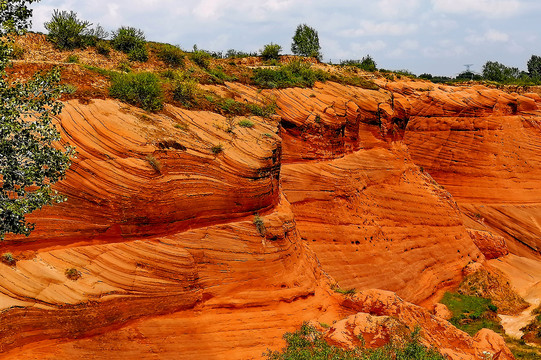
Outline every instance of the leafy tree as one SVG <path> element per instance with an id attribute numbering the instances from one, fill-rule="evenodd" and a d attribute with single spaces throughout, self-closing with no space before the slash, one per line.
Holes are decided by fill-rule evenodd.
<path id="1" fill-rule="evenodd" d="M 482 71 L 483 77 L 488 80 L 500 82 L 508 82 L 520 78 L 520 70 L 515 67 L 508 67 L 498 62 L 488 61 L 483 66 Z"/>
<path id="2" fill-rule="evenodd" d="M 541 56 L 534 55 L 533 54 L 529 60 L 528 59 L 527 65 L 529 76 L 533 78 L 540 78 L 541 76 Z"/>
<path id="3" fill-rule="evenodd" d="M 377 70 L 376 63 L 373 58 L 369 55 L 367 55 L 361 59 L 360 67 L 365 70 L 368 71 L 372 71 L 372 72 Z"/>
<path id="4" fill-rule="evenodd" d="M 84 39 L 89 32 L 89 28 L 92 24 L 87 21 L 79 20 L 76 13 L 73 11 L 64 11 L 54 10 L 51 20 L 44 23 L 44 27 L 48 30 L 48 39 L 55 44 L 60 49 L 72 49 L 84 46 Z"/>
<path id="5" fill-rule="evenodd" d="M 22 33 L 30 24 L 31 11 L 27 6 L 37 0 L 0 0 L 0 75 L 0 157 L 0 240 L 7 233 L 23 234 L 28 235 L 33 228 L 33 224 L 26 222 L 25 215 L 43 206 L 65 200 L 51 186 L 63 177 L 70 164 L 69 158 L 74 152 L 69 146 L 63 151 L 53 147 L 53 142 L 60 140 L 60 136 L 52 121 L 52 117 L 60 113 L 62 106 L 56 99 L 62 91 L 59 86 L 60 74 L 58 70 L 47 73 L 36 74 L 33 79 L 23 83 L 10 81 L 5 70 L 9 63 L 10 46 L 14 33 Z"/>
<path id="6" fill-rule="evenodd" d="M 291 47 L 293 54 L 301 56 L 314 57 L 321 61 L 322 56 L 321 52 L 321 48 L 319 44 L 319 39 L 317 31 L 305 24 L 302 24 L 297 27 L 293 40 Z"/>
<path id="7" fill-rule="evenodd" d="M 263 49 L 261 51 L 261 57 L 265 60 L 278 60 L 280 55 L 281 50 L 282 52 L 282 47 L 277 44 L 272 43 L 265 45 Z"/>

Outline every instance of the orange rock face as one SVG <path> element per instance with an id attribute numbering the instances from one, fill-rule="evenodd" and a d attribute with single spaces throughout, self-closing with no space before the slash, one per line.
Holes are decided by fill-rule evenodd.
<path id="1" fill-rule="evenodd" d="M 432 315 L 425 309 L 404 301 L 392 293 L 379 290 L 367 290 L 345 300 L 342 305 L 360 312 L 356 315 L 344 320 L 348 327 L 341 323 L 335 329 L 342 328 L 342 339 L 349 337 L 351 340 L 356 334 L 368 335 L 372 338 L 378 338 L 385 343 L 389 338 L 388 332 L 389 327 L 395 328 L 397 334 L 404 333 L 406 329 L 413 329 L 418 326 L 422 329 L 421 335 L 422 341 L 425 345 L 434 347 L 453 360 L 469 360 L 484 359 L 486 354 L 493 356 L 499 354 L 499 360 L 507 359 L 511 360 L 515 358 L 507 347 L 502 337 L 491 330 L 486 329 L 480 330 L 473 339 L 464 332 L 459 330 L 443 319 Z M 380 322 L 382 326 L 376 327 L 369 326 L 374 322 Z M 392 322 L 383 319 L 395 319 Z M 334 335 L 329 335 L 332 339 Z"/>
<path id="2" fill-rule="evenodd" d="M 539 97 L 535 95 L 517 95 L 475 86 L 468 88 L 439 87 L 407 98 L 410 107 L 408 114 L 409 119 L 404 138 L 413 160 L 427 171 L 452 194 L 463 210 L 471 219 L 469 226 L 479 230 L 486 230 L 504 237 L 510 250 L 531 255 L 540 248 L 538 223 L 541 219 L 541 161 L 538 155 L 541 149 Z M 407 89 L 396 89 L 404 94 Z"/>
<path id="3" fill-rule="evenodd" d="M 42 248 L 46 242 L 67 244 L 88 239 L 113 239 L 164 234 L 232 219 L 272 208 L 279 198 L 278 185 L 280 162 L 280 142 L 277 136 L 266 137 L 262 133 L 277 133 L 277 123 L 259 120 L 253 129 L 240 128 L 235 135 L 227 132 L 227 119 L 219 115 L 206 112 L 189 112 L 168 106 L 163 114 L 150 116 L 142 111 L 115 101 L 94 100 L 89 106 L 73 101 L 68 102 L 60 117 L 60 124 L 64 139 L 77 148 L 77 153 L 66 179 L 57 189 L 68 196 L 67 202 L 35 214 L 31 219 L 37 223 L 37 229 L 30 238 L 19 237 L 18 241 L 39 241 Z M 219 151 L 213 152 L 214 146 L 220 146 Z"/>
<path id="4" fill-rule="evenodd" d="M 498 258 L 510 254 L 505 240 L 502 236 L 495 235 L 491 233 L 473 230 L 469 230 L 468 232 L 472 238 L 475 244 L 481 251 L 487 260 Z"/>
<path id="5" fill-rule="evenodd" d="M 484 88 L 427 87 L 426 83 L 382 83 L 378 92 L 329 82 L 309 89 L 258 90 L 236 83 L 212 88 L 230 91 L 240 100 L 274 99 L 281 120 L 252 117 L 254 128 L 235 126 L 241 118 L 228 118 L 212 113 L 183 110 L 169 105 L 160 114 L 149 114 L 113 100 L 69 101 L 58 122 L 65 140 L 77 147 L 78 155 L 64 180 L 56 186 L 69 200 L 31 215 L 37 230 L 28 238 L 13 236 L 0 245 L 3 251 L 12 251 L 18 260 L 15 266 L 0 264 L 0 351 L 5 359 L 38 358 L 70 359 L 99 358 L 228 359 L 260 358 L 265 349 L 282 347 L 281 335 L 308 320 L 342 320 L 334 329 L 364 333 L 366 341 L 377 347 L 391 338 L 393 329 L 423 328 L 423 338 L 453 358 L 478 359 L 483 351 L 501 352 L 500 360 L 512 358 L 498 336 L 484 331 L 474 339 L 410 302 L 432 306 L 442 291 L 460 283 L 464 266 L 473 261 L 483 262 L 515 251 L 533 256 L 538 245 L 541 202 L 538 97 L 513 95 Z M 346 301 L 329 289 L 335 281 L 343 288 L 367 290 Z M 67 268 L 81 272 L 80 280 L 66 279 Z M 331 341 L 348 345 L 338 336 Z M 254 224 L 256 212 L 263 223 Z"/>

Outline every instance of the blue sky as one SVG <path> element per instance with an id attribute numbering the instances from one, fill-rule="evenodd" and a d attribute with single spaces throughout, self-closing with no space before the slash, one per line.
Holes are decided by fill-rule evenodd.
<path id="1" fill-rule="evenodd" d="M 532 54 L 541 55 L 541 2 L 537 0 L 379 0 L 365 1 L 337 0 L 333 1 L 311 0 L 115 0 L 44 0 L 34 5 L 33 30 L 46 32 L 42 24 L 49 19 L 54 9 L 73 10 L 82 19 L 101 24 L 106 30 L 113 30 L 121 26 L 133 26 L 143 30 L 148 40 L 171 43 L 188 50 L 195 44 L 200 48 L 218 51 L 232 49 L 254 52 L 271 42 L 280 44 L 286 53 L 290 53 L 291 39 L 298 24 L 305 23 L 318 30 L 324 61 L 337 62 L 341 59 L 359 59 L 368 54 L 374 58 L 379 68 L 396 70 L 406 69 L 418 74 L 455 75 L 464 70 L 464 64 L 473 64 L 472 70 L 479 72 L 486 61 L 496 61 L 525 70 L 527 61 Z"/>

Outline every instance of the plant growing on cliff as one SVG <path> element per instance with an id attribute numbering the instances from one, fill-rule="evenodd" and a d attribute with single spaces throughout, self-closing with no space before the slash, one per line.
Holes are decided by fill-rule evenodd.
<path id="1" fill-rule="evenodd" d="M 264 221 L 260 216 L 259 214 L 256 214 L 254 217 L 253 223 L 261 236 L 265 236 L 266 232 L 266 228 L 264 222 Z"/>
<path id="2" fill-rule="evenodd" d="M 76 280 L 80 278 L 81 277 L 81 273 L 76 269 L 74 268 L 70 268 L 65 270 L 65 274 L 68 279 L 72 280 Z"/>
<path id="3" fill-rule="evenodd" d="M 248 119 L 243 119 L 238 122 L 238 124 L 239 126 L 247 128 L 252 128 L 254 125 L 254 123 Z"/>
<path id="4" fill-rule="evenodd" d="M 286 342 L 286 346 L 281 352 L 268 350 L 264 355 L 268 360 L 352 360 L 356 359 L 369 360 L 443 360 L 447 359 L 435 350 L 427 348 L 421 344 L 420 339 L 419 328 L 413 331 L 403 344 L 399 344 L 391 342 L 384 346 L 376 349 L 365 349 L 357 347 L 350 349 L 343 349 L 333 345 L 330 345 L 325 341 L 324 334 L 318 331 L 314 327 L 304 323 L 299 330 L 292 333 L 287 333 L 283 336 Z"/>
<path id="5" fill-rule="evenodd" d="M 265 60 L 279 60 L 280 52 L 282 51 L 282 47 L 277 44 L 271 43 L 266 45 L 265 45 L 263 49 L 261 51 L 261 57 Z"/>
<path id="6" fill-rule="evenodd" d="M 498 332 L 502 330 L 496 315 L 497 307 L 493 305 L 491 300 L 481 297 L 464 295 L 450 292 L 446 292 L 440 302 L 447 306 L 454 316 L 449 321 L 458 328 L 468 333 L 472 336 L 482 328 L 487 328 Z"/>
<path id="7" fill-rule="evenodd" d="M 112 38 L 111 43 L 114 49 L 121 51 L 127 54 L 130 61 L 146 62 L 148 59 L 148 52 L 146 48 L 146 42 L 144 32 L 139 29 L 131 27 L 126 27 L 122 26 L 112 33 Z"/>
<path id="8" fill-rule="evenodd" d="M 150 155 L 147 155 L 146 159 L 150 166 L 154 169 L 156 173 L 161 173 L 162 165 L 159 160 L 156 159 L 153 155 L 149 154 Z"/>
<path id="9" fill-rule="evenodd" d="M 217 145 L 215 145 L 211 147 L 211 149 L 212 153 L 216 155 L 222 152 L 223 152 L 224 148 L 223 150 L 223 145 L 219 144 Z"/>
<path id="10" fill-rule="evenodd" d="M 293 37 L 293 41 L 291 47 L 293 54 L 301 56 L 312 57 L 321 60 L 322 56 L 321 52 L 321 48 L 319 44 L 319 39 L 317 31 L 305 24 L 300 24 L 297 28 L 295 33 Z"/>
<path id="11" fill-rule="evenodd" d="M 6 253 L 2 254 L 1 258 L 1 262 L 5 263 L 4 264 L 12 266 L 13 265 L 17 262 L 16 261 L 13 255 L 14 254 L 7 252 L 9 253 Z"/>
<path id="12" fill-rule="evenodd" d="M 212 58 L 211 54 L 206 51 L 197 49 L 197 46 L 194 45 L 194 49 L 192 53 L 190 55 L 190 60 L 192 61 L 199 66 L 205 69 L 208 69 L 210 65 L 211 58 Z"/>
<path id="13" fill-rule="evenodd" d="M 121 51 L 125 53 L 130 53 L 134 49 L 139 47 L 143 47 L 146 43 L 145 36 L 143 31 L 139 29 L 131 27 L 126 27 L 122 26 L 112 33 L 112 38 L 111 43 L 114 49 Z"/>
<path id="14" fill-rule="evenodd" d="M 84 40 L 89 28 L 92 24 L 89 22 L 78 19 L 76 13 L 72 11 L 64 11 L 54 10 L 50 21 L 44 23 L 44 27 L 48 30 L 48 39 L 56 45 L 60 49 L 72 49 L 84 46 Z"/>
<path id="15" fill-rule="evenodd" d="M 163 108 L 163 102 L 162 91 L 159 82 L 158 77 L 152 73 L 143 72 L 139 73 L 116 74 L 111 78 L 112 84 L 109 90 L 111 96 L 136 106 L 138 106 L 148 111 L 156 111 Z"/>
<path id="16" fill-rule="evenodd" d="M 46 205 L 64 201 L 64 197 L 52 189 L 52 185 L 62 178 L 70 164 L 70 156 L 74 154 L 72 149 L 66 146 L 63 150 L 55 148 L 52 144 L 60 140 L 60 135 L 52 121 L 52 117 L 59 114 L 63 105 L 56 100 L 63 90 L 59 85 L 60 73 L 57 69 L 47 73 L 36 74 L 33 79 L 23 83 L 10 80 L 5 70 L 9 63 L 10 47 L 13 33 L 21 33 L 29 26 L 31 11 L 28 7 L 34 0 L 0 1 L 0 99 L 0 175 L 2 179 L 0 191 L 0 240 L 8 233 L 29 235 L 34 226 L 26 221 L 26 215 Z"/>
<path id="17" fill-rule="evenodd" d="M 171 45 L 167 44 L 162 44 L 159 48 L 157 52 L 157 57 L 161 60 L 166 64 L 173 67 L 180 67 L 184 66 L 184 62 L 185 54 L 181 49 L 176 46 Z"/>
<path id="18" fill-rule="evenodd" d="M 180 102 L 185 106 L 189 107 L 194 105 L 197 101 L 196 100 L 198 92 L 198 85 L 196 81 L 191 79 L 189 80 L 179 80 L 174 83 L 172 92 L 173 96 L 173 99 Z"/>
<path id="19" fill-rule="evenodd" d="M 254 69 L 252 80 L 258 86 L 265 88 L 276 88 L 299 87 L 312 87 L 316 81 L 324 81 L 328 79 L 328 74 L 321 70 L 316 70 L 312 69 L 311 65 L 300 61 L 294 61 L 277 69 L 259 68 Z"/>

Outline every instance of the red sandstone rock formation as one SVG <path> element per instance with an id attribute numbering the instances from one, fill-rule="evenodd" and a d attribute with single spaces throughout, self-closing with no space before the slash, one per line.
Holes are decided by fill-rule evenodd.
<path id="1" fill-rule="evenodd" d="M 330 83 L 318 84 L 312 89 L 265 90 L 261 94 L 247 86 L 232 83 L 222 87 L 241 99 L 276 101 L 282 122 L 253 118 L 256 127 L 230 129 L 233 121 L 216 114 L 183 110 L 168 105 L 163 113 L 151 115 L 115 101 L 68 102 L 59 123 L 66 140 L 77 147 L 79 156 L 58 189 L 68 195 L 69 201 L 32 215 L 38 229 L 28 238 L 8 238 L 1 250 L 14 252 L 19 261 L 14 268 L 0 263 L 2 358 L 91 358 L 99 352 L 101 359 L 136 358 L 257 358 L 268 347 L 279 348 L 281 335 L 309 319 L 338 319 L 361 312 L 376 316 L 395 316 L 407 328 L 421 324 L 426 341 L 450 355 L 474 359 L 482 351 L 501 351 L 500 359 L 512 358 L 495 334 L 483 332 L 473 339 L 441 319 L 388 293 L 367 291 L 346 302 L 330 293 L 326 272 L 343 287 L 390 289 L 408 301 L 433 303 L 440 291 L 460 282 L 462 268 L 472 260 L 484 261 L 483 251 L 493 257 L 493 244 L 476 246 L 467 229 L 487 230 L 505 237 L 511 251 L 527 252 L 538 247 L 541 172 L 537 155 L 540 143 L 538 97 L 513 95 L 480 87 L 467 88 L 439 87 L 422 83 L 380 83 L 384 90 L 377 91 Z M 252 222 L 257 211 L 267 228 L 263 237 Z M 75 281 L 66 279 L 65 269 L 76 268 L 83 276 Z M 223 152 L 214 154 L 211 147 L 222 144 Z"/>
<path id="2" fill-rule="evenodd" d="M 345 329 L 351 339 L 353 335 L 361 333 L 364 337 L 366 332 L 370 337 L 388 338 L 388 328 L 393 327 L 398 329 L 398 333 L 404 333 L 404 329 L 413 329 L 418 326 L 422 329 L 421 336 L 425 345 L 434 347 L 454 360 L 485 359 L 484 354 L 489 353 L 493 356 L 499 354 L 499 360 L 514 359 L 514 357 L 507 347 L 502 337 L 491 330 L 485 329 L 479 331 L 473 339 L 466 333 L 457 329 L 445 320 L 430 314 L 427 310 L 403 300 L 395 294 L 379 290 L 367 290 L 345 300 L 342 305 L 355 310 L 360 313 L 343 321 L 348 325 L 341 324 L 337 327 Z M 367 325 L 366 320 L 376 321 L 390 317 L 395 319 L 391 326 L 383 326 L 375 328 Z M 391 322 L 379 321 L 383 324 Z M 369 316 L 359 314 L 371 314 Z"/>
<path id="3" fill-rule="evenodd" d="M 468 232 L 472 238 L 475 244 L 481 251 L 487 260 L 498 258 L 506 255 L 510 253 L 509 252 L 505 239 L 503 237 L 484 231 L 468 230 Z"/>

